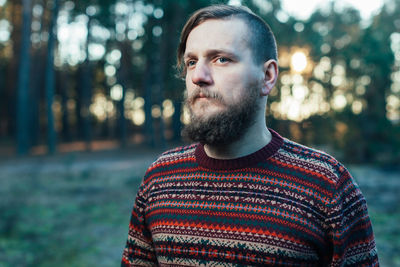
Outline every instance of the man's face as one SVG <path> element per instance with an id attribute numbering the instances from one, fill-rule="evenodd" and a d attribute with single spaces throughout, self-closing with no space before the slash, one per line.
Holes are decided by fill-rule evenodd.
<path id="1" fill-rule="evenodd" d="M 185 129 L 188 135 L 195 141 L 200 141 L 210 144 L 226 144 L 239 138 L 249 125 L 254 122 L 255 115 L 260 108 L 259 103 L 263 77 L 263 67 L 254 63 L 253 56 L 247 40 L 249 35 L 246 24 L 239 19 L 223 20 L 213 20 L 205 21 L 193 29 L 188 36 L 184 58 L 186 69 L 186 102 L 191 114 L 191 124 Z M 220 135 L 202 138 L 202 135 L 211 135 Z"/>

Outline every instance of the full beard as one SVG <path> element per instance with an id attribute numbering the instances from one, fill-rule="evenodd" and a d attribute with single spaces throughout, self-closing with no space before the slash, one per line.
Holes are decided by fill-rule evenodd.
<path id="1" fill-rule="evenodd" d="M 251 87 L 243 96 L 238 103 L 230 104 L 224 103 L 222 97 L 217 93 L 209 93 L 201 89 L 199 89 L 208 97 L 216 101 L 218 101 L 225 106 L 224 110 L 205 118 L 195 116 L 190 107 L 196 99 L 196 95 L 191 97 L 185 96 L 185 103 L 189 109 L 190 113 L 190 123 L 184 127 L 182 135 L 194 141 L 213 146 L 222 146 L 230 144 L 240 139 L 245 133 L 248 128 L 255 122 L 256 114 L 259 108 L 259 92 L 255 87 Z"/>

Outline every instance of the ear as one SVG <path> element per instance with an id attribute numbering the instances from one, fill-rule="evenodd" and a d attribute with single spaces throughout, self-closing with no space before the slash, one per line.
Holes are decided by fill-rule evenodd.
<path id="1" fill-rule="evenodd" d="M 277 61 L 273 59 L 271 59 L 264 63 L 263 67 L 264 75 L 263 86 L 261 91 L 261 95 L 264 96 L 268 96 L 271 91 L 275 85 L 278 77 L 278 71 L 279 73 Z"/>

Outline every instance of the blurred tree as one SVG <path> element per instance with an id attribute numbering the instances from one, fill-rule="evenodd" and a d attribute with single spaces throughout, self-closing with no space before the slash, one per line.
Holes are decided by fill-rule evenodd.
<path id="1" fill-rule="evenodd" d="M 41 105 L 43 93 L 43 90 L 45 86 L 44 80 L 45 76 L 45 67 L 46 61 L 42 59 L 45 59 L 47 54 L 44 37 L 47 30 L 49 16 L 47 14 L 48 9 L 46 8 L 48 0 L 38 1 L 34 2 L 33 11 L 33 18 L 32 25 L 40 25 L 32 33 L 32 40 L 36 41 L 32 43 L 33 47 L 32 56 L 32 62 L 35 62 L 34 68 L 31 68 L 31 82 L 29 98 L 30 99 L 29 112 L 29 131 L 32 146 L 38 145 L 40 143 L 41 127 Z"/>
<path id="2" fill-rule="evenodd" d="M 308 80 L 308 86 L 312 91 L 315 88 L 323 88 L 322 95 L 323 102 L 328 103 L 330 109 L 322 116 L 326 119 L 320 120 L 315 116 L 309 120 L 310 123 L 306 135 L 319 138 L 308 138 L 308 140 L 322 144 L 330 144 L 336 148 L 342 150 L 351 145 L 347 141 L 344 136 L 349 126 L 340 115 L 350 109 L 344 107 L 349 107 L 352 103 L 352 100 L 356 100 L 355 92 L 356 81 L 360 75 L 358 68 L 354 68 L 362 56 L 359 52 L 357 48 L 360 42 L 360 36 L 362 32 L 361 25 L 361 18 L 359 12 L 352 8 L 346 8 L 339 12 L 335 9 L 335 4 L 332 2 L 328 11 L 316 11 L 304 25 L 304 36 L 301 32 L 297 34 L 298 38 L 304 37 L 303 41 L 311 46 L 311 57 L 315 64 L 312 77 Z M 345 106 L 339 108 L 336 103 L 337 96 L 345 98 Z M 346 116 L 355 116 L 352 112 Z"/>
<path id="3" fill-rule="evenodd" d="M 117 126 L 118 136 L 122 147 L 126 147 L 127 143 L 127 123 L 125 111 L 125 98 L 127 89 L 131 87 L 131 83 L 130 78 L 132 72 L 133 66 L 132 61 L 133 53 L 131 43 L 129 39 L 127 38 L 129 33 L 129 19 L 131 14 L 127 13 L 128 14 L 115 15 L 118 22 L 125 26 L 125 30 L 123 33 L 126 37 L 118 43 L 118 47 L 121 54 L 120 65 L 117 75 L 117 80 L 121 86 L 121 99 L 117 101 L 118 116 L 117 121 Z M 133 1 L 126 1 L 126 5 L 130 8 L 127 9 L 132 12 L 133 10 Z"/>
<path id="4" fill-rule="evenodd" d="M 48 45 L 45 77 L 45 83 L 47 110 L 47 128 L 48 150 L 52 155 L 56 150 L 56 135 L 54 123 L 54 116 L 52 107 L 53 103 L 55 87 L 55 83 L 54 81 L 55 77 L 54 72 L 54 45 L 56 37 L 56 25 L 58 14 L 59 4 L 59 0 L 53 0 L 52 15 L 50 22 L 49 29 L 49 37 L 47 47 Z"/>
<path id="5" fill-rule="evenodd" d="M 132 51 L 131 46 L 127 39 L 123 41 L 121 43 L 120 41 L 121 61 L 120 68 L 117 76 L 120 83 L 122 87 L 122 92 L 121 98 L 118 102 L 117 107 L 118 105 L 118 127 L 119 139 L 122 147 L 126 147 L 127 143 L 127 124 L 125 110 L 125 101 L 126 91 L 129 87 L 130 82 L 129 79 L 132 68 L 133 68 L 131 60 L 132 60 Z"/>
<path id="6" fill-rule="evenodd" d="M 90 61 L 90 46 L 93 38 L 92 33 L 92 26 L 102 24 L 106 26 L 114 25 L 112 20 L 116 17 L 111 16 L 111 6 L 116 2 L 111 0 L 96 0 L 89 3 L 80 1 L 75 2 L 75 7 L 73 10 L 73 17 L 80 15 L 84 15 L 87 19 L 87 35 L 85 47 L 85 61 L 79 66 L 78 79 L 76 86 L 77 94 L 77 107 L 76 111 L 77 119 L 82 136 L 86 143 L 86 149 L 90 150 L 93 136 L 92 129 L 92 116 L 90 110 L 90 106 L 92 101 L 93 85 L 93 75 L 92 64 Z"/>
<path id="7" fill-rule="evenodd" d="M 399 125 L 395 126 L 388 120 L 387 113 L 387 99 L 391 92 L 392 77 L 394 62 L 394 52 L 391 48 L 391 35 L 395 32 L 400 32 L 400 25 L 396 26 L 395 21 L 399 19 L 400 15 L 400 2 L 394 1 L 391 8 L 383 7 L 379 14 L 375 16 L 371 25 L 364 31 L 360 41 L 360 52 L 362 56 L 363 73 L 364 77 L 369 77 L 366 87 L 364 98 L 366 106 L 361 114 L 359 126 L 363 131 L 362 136 L 366 142 L 362 152 L 364 156 L 361 160 L 365 162 L 391 162 L 398 165 L 400 158 L 400 150 L 399 146 L 394 146 L 395 142 L 399 143 L 399 136 L 394 135 L 399 132 Z"/>
<path id="8" fill-rule="evenodd" d="M 17 102 L 17 148 L 18 154 L 22 155 L 27 153 L 29 148 L 29 137 L 27 115 L 27 108 L 29 104 L 28 100 L 29 88 L 30 59 L 30 46 L 31 20 L 32 4 L 31 0 L 23 0 L 23 18 L 22 35 L 20 57 L 19 69 L 18 73 Z"/>
<path id="9" fill-rule="evenodd" d="M 16 138 L 16 128 L 17 130 L 16 121 L 16 96 L 18 76 L 18 63 L 19 65 L 22 31 L 22 1 L 12 1 L 14 2 L 7 1 L 2 12 L 5 12 L 11 25 L 10 30 L 10 40 L 4 50 L 8 49 L 10 54 L 6 70 L 4 89 L 7 101 L 3 107 L 5 117 L 4 117 L 6 132 L 10 138 Z"/>
<path id="10" fill-rule="evenodd" d="M 115 138 L 124 148 L 134 134 L 136 142 L 144 137 L 151 146 L 162 146 L 171 139 L 179 141 L 180 137 L 184 83 L 176 78 L 175 57 L 180 31 L 186 20 L 194 11 L 211 3 L 225 3 L 229 1 L 203 0 L 199 1 L 167 0 L 128 1 L 116 0 L 77 1 L 59 0 L 60 12 L 58 23 L 60 27 L 60 44 L 53 45 L 57 40 L 51 29 L 55 27 L 54 12 L 47 7 L 56 0 L 33 0 L 32 47 L 24 52 L 31 50 L 36 66 L 29 71 L 29 57 L 22 57 L 22 0 L 8 1 L 1 11 L 10 23 L 10 42 L 0 43 L 0 51 L 6 67 L 5 82 L 0 82 L 0 91 L 2 96 L 1 133 L 18 137 L 18 144 L 26 139 L 26 152 L 30 144 L 41 144 L 41 130 L 46 126 L 44 108 L 47 103 L 47 112 L 54 106 L 53 122 L 46 123 L 50 130 L 62 126 L 61 141 L 73 140 L 84 141 L 89 149 L 94 138 Z M 399 124 L 388 118 L 388 107 L 397 99 L 394 82 L 400 61 L 395 61 L 394 50 L 390 48 L 393 32 L 400 32 L 399 3 L 395 1 L 388 2 L 369 26 L 362 21 L 357 10 L 348 7 L 339 11 L 333 2 L 328 9 L 318 10 L 305 22 L 288 15 L 281 7 L 280 1 L 242 0 L 243 4 L 247 5 L 269 23 L 277 38 L 280 55 L 280 79 L 269 100 L 268 125 L 280 131 L 284 135 L 306 144 L 323 146 L 327 144 L 332 148 L 343 151 L 347 161 L 392 162 L 399 160 L 400 140 Z M 15 91 L 15 80 L 28 76 L 29 100 L 23 111 L 30 118 L 16 117 L 13 103 L 27 100 L 20 97 L 20 80 Z M 293 53 L 300 50 L 307 56 L 307 70 L 296 72 L 291 64 Z M 66 43 L 82 47 L 72 61 L 65 56 Z M 86 31 L 87 35 L 79 40 L 65 40 L 66 35 Z M 289 114 L 288 110 L 293 108 L 293 99 L 298 106 L 298 117 Z M 49 86 L 54 83 L 54 67 L 57 71 L 56 87 Z M 16 132 L 15 122 L 26 130 Z M 42 59 L 47 55 L 47 74 Z M 49 150 L 54 146 L 55 142 L 49 141 Z M 42 94 L 45 86 L 48 94 Z"/>

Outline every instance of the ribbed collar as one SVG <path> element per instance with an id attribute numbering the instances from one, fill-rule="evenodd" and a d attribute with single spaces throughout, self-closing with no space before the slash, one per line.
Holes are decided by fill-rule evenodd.
<path id="1" fill-rule="evenodd" d="M 208 169 L 229 170 L 236 169 L 253 166 L 258 163 L 264 161 L 277 152 L 283 143 L 283 138 L 277 133 L 273 129 L 268 129 L 271 133 L 272 137 L 271 141 L 265 146 L 259 150 L 251 154 L 241 157 L 233 159 L 217 159 L 209 157 L 206 153 L 204 149 L 204 145 L 200 143 L 196 148 L 195 153 L 196 160 L 199 165 Z"/>

